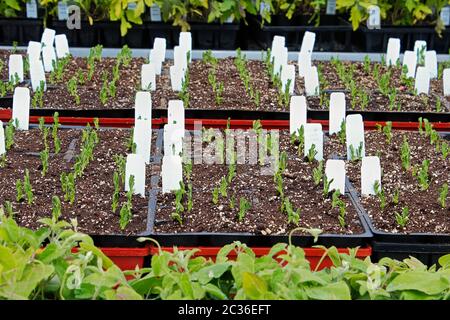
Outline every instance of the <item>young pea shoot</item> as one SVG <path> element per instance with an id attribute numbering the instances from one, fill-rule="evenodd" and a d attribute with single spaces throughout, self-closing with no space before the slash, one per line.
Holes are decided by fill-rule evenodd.
<path id="1" fill-rule="evenodd" d="M 313 178 L 315 186 L 318 186 L 320 183 L 322 179 L 323 175 L 323 170 L 324 168 L 323 161 L 320 161 L 317 167 L 315 168 L 313 168 Z"/>
<path id="2" fill-rule="evenodd" d="M 325 174 L 323 177 L 323 197 L 326 198 L 329 196 L 330 190 L 330 186 L 334 179 L 328 180 L 327 176 Z"/>
<path id="3" fill-rule="evenodd" d="M 116 170 L 113 175 L 114 192 L 112 198 L 112 209 L 113 213 L 115 213 L 117 209 L 119 202 L 120 183 L 120 179 L 119 174 Z"/>
<path id="4" fill-rule="evenodd" d="M 448 184 L 446 183 L 444 183 L 440 189 L 439 192 L 439 196 L 438 201 L 441 207 L 445 209 L 446 207 L 446 200 L 448 196 L 449 191 Z"/>
<path id="5" fill-rule="evenodd" d="M 30 181 L 29 170 L 27 169 L 26 168 L 25 173 L 23 185 L 23 189 L 24 189 L 28 204 L 31 205 L 33 202 L 34 198 L 32 190 L 31 182 Z"/>
<path id="6" fill-rule="evenodd" d="M 244 198 L 240 198 L 239 204 L 239 208 L 238 217 L 239 222 L 242 222 L 245 217 L 247 213 L 250 209 L 251 208 L 251 204 L 248 200 Z"/>
<path id="7" fill-rule="evenodd" d="M 315 144 L 314 145 L 313 143 L 308 151 L 307 157 L 308 161 L 308 162 L 312 163 L 314 161 L 315 157 L 316 156 L 318 152 L 317 153 L 315 146 L 316 148 Z"/>
<path id="8" fill-rule="evenodd" d="M 405 135 L 403 138 L 403 142 L 401 146 L 401 155 L 400 155 L 402 163 L 402 167 L 406 170 L 409 170 L 411 167 L 411 152 L 409 144 L 407 139 Z"/>
<path id="9" fill-rule="evenodd" d="M 409 220 L 409 208 L 407 207 L 403 207 L 402 210 L 401 214 L 399 213 L 395 213 L 395 218 L 397 223 L 401 228 L 405 228 Z"/>
<path id="10" fill-rule="evenodd" d="M 78 93 L 78 87 L 77 83 L 78 81 L 76 77 L 74 76 L 69 80 L 67 84 L 67 88 L 69 93 L 74 99 L 76 104 L 79 105 L 80 103 L 80 97 Z"/>
<path id="11" fill-rule="evenodd" d="M 394 191 L 394 192 L 392 196 L 392 202 L 394 205 L 398 205 L 399 204 L 400 196 L 400 192 L 399 188 L 396 188 Z"/>
<path id="12" fill-rule="evenodd" d="M 380 206 L 381 210 L 384 210 L 387 204 L 385 194 L 381 187 L 379 180 L 375 181 L 373 188 L 374 188 L 375 194 L 379 199 L 380 201 Z"/>
<path id="13" fill-rule="evenodd" d="M 124 230 L 131 220 L 132 216 L 132 196 L 134 192 L 135 180 L 134 174 L 129 177 L 129 187 L 126 195 L 127 199 L 127 200 L 123 205 L 120 211 L 120 217 L 119 224 L 121 229 Z"/>
<path id="14" fill-rule="evenodd" d="M 284 209 L 286 212 L 288 216 L 288 224 L 292 223 L 293 224 L 297 225 L 299 224 L 301 209 L 294 210 L 293 206 L 288 198 L 286 197 L 284 200 Z"/>
<path id="15" fill-rule="evenodd" d="M 49 167 L 48 163 L 49 159 L 49 152 L 47 148 L 44 149 L 44 150 L 40 152 L 40 157 L 42 164 L 42 170 L 41 174 L 43 178 L 44 177 L 48 171 L 48 167 Z"/>
<path id="16" fill-rule="evenodd" d="M 424 191 L 428 189 L 430 185 L 429 177 L 429 173 L 428 175 L 430 161 L 428 159 L 424 159 L 421 166 L 418 171 L 417 173 L 417 177 L 421 191 Z"/>

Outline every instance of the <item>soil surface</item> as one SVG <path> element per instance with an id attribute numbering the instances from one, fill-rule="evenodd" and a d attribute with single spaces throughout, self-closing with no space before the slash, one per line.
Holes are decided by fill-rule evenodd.
<path id="1" fill-rule="evenodd" d="M 114 191 L 113 178 L 114 171 L 118 168 L 114 159 L 117 154 L 126 157 L 128 152 L 127 141 L 131 134 L 131 130 L 121 129 L 102 129 L 98 131 L 99 142 L 94 148 L 93 159 L 88 165 L 82 176 L 76 179 L 76 191 L 75 202 L 71 204 L 64 200 L 64 194 L 61 188 L 60 175 L 64 172 L 68 173 L 73 171 L 73 166 L 80 151 L 81 143 L 81 129 L 58 129 L 58 135 L 61 140 L 61 153 L 54 154 L 53 140 L 50 132 L 48 140 L 50 153 L 49 164 L 49 169 L 46 175 L 42 177 L 42 163 L 38 153 L 44 149 L 42 134 L 38 128 L 27 131 L 16 131 L 14 138 L 14 146 L 7 152 L 6 165 L 0 171 L 0 179 L 4 186 L 0 191 L 0 203 L 4 204 L 8 201 L 12 202 L 15 218 L 20 225 L 35 229 L 41 226 L 39 219 L 51 216 L 53 196 L 58 196 L 62 204 L 62 213 L 61 218 L 67 221 L 76 218 L 78 222 L 78 230 L 91 234 L 136 234 L 145 231 L 148 209 L 148 197 L 143 198 L 135 194 L 132 199 L 132 219 L 124 231 L 119 228 L 120 208 L 126 201 L 126 192 L 120 191 L 119 207 L 114 214 L 111 208 L 112 196 Z M 16 181 L 24 179 L 25 169 L 28 169 L 34 197 L 33 203 L 29 206 L 26 200 L 16 201 Z M 146 189 L 150 190 L 151 164 L 147 168 L 147 184 Z M 154 152 L 157 132 L 152 133 L 152 147 Z M 124 190 L 123 183 L 120 190 Z"/>
<path id="2" fill-rule="evenodd" d="M 280 211 L 281 199 L 277 191 L 273 175 L 267 175 L 269 165 L 249 164 L 250 155 L 243 163 L 244 159 L 238 160 L 236 175 L 227 189 L 227 197 L 220 196 L 217 204 L 213 204 L 212 197 L 213 189 L 219 186 L 222 178 L 227 176 L 229 169 L 228 164 L 193 165 L 191 178 L 187 179 L 184 174 L 186 190 L 191 183 L 193 191 L 192 195 L 193 203 L 192 211 L 187 212 L 187 195 L 183 200 L 183 205 L 186 210 L 182 212 L 183 226 L 173 220 L 170 215 L 175 211 L 175 194 L 159 194 L 157 200 L 157 208 L 155 226 L 155 231 L 163 233 L 196 232 L 248 232 L 258 234 L 285 235 L 297 225 L 288 222 L 287 214 Z M 286 151 L 287 157 L 287 166 L 282 175 L 285 196 L 289 198 L 295 210 L 300 209 L 299 227 L 322 229 L 324 233 L 341 234 L 358 234 L 364 231 L 355 209 L 347 196 L 340 196 L 346 205 L 345 227 L 341 227 L 338 221 L 339 210 L 331 206 L 331 196 L 324 199 L 322 192 L 322 184 L 315 186 L 312 176 L 312 170 L 318 166 L 318 162 L 309 163 L 303 159 L 303 155 L 298 156 L 298 147 L 290 142 L 288 131 L 280 131 L 280 151 Z M 251 203 L 251 207 L 241 222 L 237 217 L 241 197 Z M 235 200 L 234 208 L 230 205 L 231 199 Z"/>

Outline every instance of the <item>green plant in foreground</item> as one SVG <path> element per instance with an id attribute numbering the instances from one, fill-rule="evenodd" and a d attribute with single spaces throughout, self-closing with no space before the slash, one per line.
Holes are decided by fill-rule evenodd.
<path id="1" fill-rule="evenodd" d="M 376 180 L 373 187 L 375 192 L 375 195 L 379 198 L 381 211 L 382 210 L 384 210 L 387 204 L 385 194 L 381 187 L 380 182 L 377 180 Z"/>
<path id="2" fill-rule="evenodd" d="M 240 223 L 243 219 L 244 219 L 248 211 L 251 207 L 251 206 L 250 202 L 246 199 L 244 198 L 240 198 L 239 205 L 238 219 Z"/>
<path id="3" fill-rule="evenodd" d="M 441 207 L 445 209 L 446 207 L 446 201 L 449 191 L 448 184 L 446 183 L 444 183 L 440 189 L 439 192 L 439 196 L 438 201 Z"/>
<path id="4" fill-rule="evenodd" d="M 395 213 L 395 218 L 397 223 L 401 228 L 405 228 L 409 220 L 409 208 L 407 207 L 403 207 L 402 210 L 401 214 L 397 213 Z"/>

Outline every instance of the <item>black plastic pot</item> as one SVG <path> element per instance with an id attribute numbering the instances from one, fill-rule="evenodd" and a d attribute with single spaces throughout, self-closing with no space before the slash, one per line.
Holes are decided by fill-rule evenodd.
<path id="1" fill-rule="evenodd" d="M 145 25 L 137 25 L 133 24 L 131 29 L 129 29 L 127 33 L 122 39 L 122 45 L 126 44 L 127 45 L 131 48 L 149 48 L 153 45 L 149 41 L 148 43 L 146 42 L 147 36 L 147 31 Z"/>
<path id="2" fill-rule="evenodd" d="M 122 39 L 120 29 L 120 22 L 113 22 L 99 21 L 101 22 L 96 22 L 96 26 L 99 33 L 98 38 L 99 36 L 99 44 L 101 44 L 105 47 L 110 48 L 120 48 L 122 45 Z"/>
<path id="3" fill-rule="evenodd" d="M 14 18 L 4 18 L 0 20 L 0 45 L 11 45 L 15 41 L 20 45 L 27 45 L 29 41 L 40 41 L 43 30 L 43 24 L 42 20 L 38 19 Z"/>
<path id="4" fill-rule="evenodd" d="M 69 29 L 67 26 L 67 21 L 61 21 L 53 19 L 51 23 L 51 28 L 55 30 L 57 35 L 58 34 L 65 34 L 67 38 L 69 46 L 71 47 L 75 47 L 79 46 L 78 41 L 78 36 L 81 35 L 86 32 L 86 30 L 80 29 L 81 30 L 75 29 Z"/>

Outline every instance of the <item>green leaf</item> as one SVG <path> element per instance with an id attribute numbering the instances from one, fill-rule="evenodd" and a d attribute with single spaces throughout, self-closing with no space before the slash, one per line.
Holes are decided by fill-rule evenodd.
<path id="1" fill-rule="evenodd" d="M 400 274 L 387 286 L 386 290 L 389 292 L 409 290 L 416 290 L 425 293 L 429 295 L 435 295 L 440 293 L 443 291 L 448 289 L 448 284 L 443 276 L 442 278 L 438 273 L 431 273 L 424 271 L 410 271 L 405 273 Z"/>
<path id="2" fill-rule="evenodd" d="M 450 266 L 450 254 L 446 254 L 448 255 L 445 255 L 441 257 L 440 257 L 438 261 L 441 266 L 445 269 L 445 268 L 449 268 Z"/>
<path id="3" fill-rule="evenodd" d="M 143 300 L 143 298 L 131 288 L 126 286 L 121 286 L 116 290 L 108 290 L 104 293 L 107 300 Z"/>
<path id="4" fill-rule="evenodd" d="M 357 30 L 362 19 L 362 15 L 360 11 L 357 6 L 353 6 L 350 13 L 350 20 L 352 23 L 353 31 Z"/>
<path id="5" fill-rule="evenodd" d="M 56 243 L 50 243 L 50 244 L 46 246 L 44 250 L 39 254 L 37 255 L 37 259 L 46 264 L 50 264 L 53 260 L 57 259 L 65 254 L 65 251 L 57 246 Z"/>
<path id="6" fill-rule="evenodd" d="M 204 288 L 209 295 L 214 298 L 221 300 L 227 300 L 228 298 L 218 287 L 212 284 L 209 283 L 205 285 Z"/>
<path id="7" fill-rule="evenodd" d="M 220 278 L 230 267 L 230 263 L 226 262 L 225 263 L 221 263 L 209 266 L 202 269 L 192 275 L 192 279 L 194 280 L 198 280 L 201 284 L 206 284 L 212 280 L 216 278 Z"/>
<path id="8" fill-rule="evenodd" d="M 310 298 L 318 300 L 351 300 L 350 289 L 344 281 L 338 281 L 340 282 L 333 283 L 323 286 L 319 287 L 305 288 L 306 293 Z"/>
<path id="9" fill-rule="evenodd" d="M 267 286 L 264 280 L 259 277 L 256 275 L 248 272 L 244 272 L 242 276 L 243 286 L 244 291 L 246 296 L 251 299 L 261 299 L 267 292 Z"/>
<path id="10" fill-rule="evenodd" d="M 114 265 L 114 262 L 109 258 L 98 248 L 91 244 L 87 243 L 80 243 L 80 248 L 81 250 L 86 252 L 91 251 L 96 257 L 101 259 L 102 260 L 102 264 L 104 268 L 109 268 Z"/>

